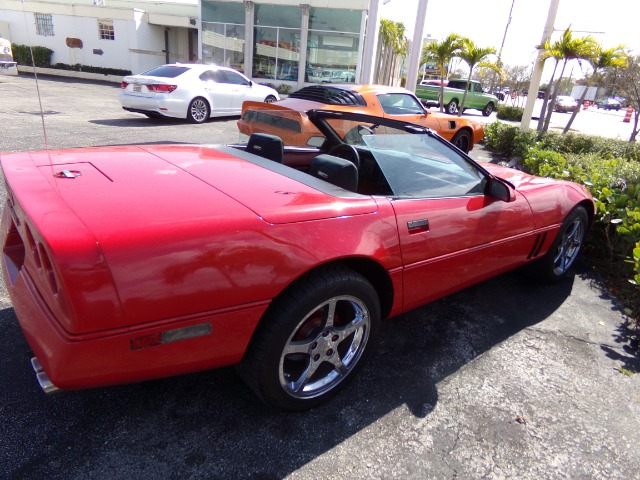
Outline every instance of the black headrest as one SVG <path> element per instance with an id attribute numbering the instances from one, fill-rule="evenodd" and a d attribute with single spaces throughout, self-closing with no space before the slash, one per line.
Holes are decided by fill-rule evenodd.
<path id="1" fill-rule="evenodd" d="M 262 133 L 253 133 L 250 137 L 246 147 L 246 151 L 274 161 L 279 163 L 283 163 L 284 151 L 283 142 L 278 136 Z"/>
<path id="2" fill-rule="evenodd" d="M 323 154 L 315 157 L 312 162 L 310 168 L 310 174 L 349 191 L 356 192 L 358 184 L 358 170 L 354 163 L 348 160 L 330 155 Z"/>

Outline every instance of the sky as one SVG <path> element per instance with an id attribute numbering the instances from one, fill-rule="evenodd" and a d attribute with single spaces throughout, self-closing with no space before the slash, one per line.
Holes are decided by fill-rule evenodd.
<path id="1" fill-rule="evenodd" d="M 535 46 L 541 42 L 551 0 L 428 0 L 424 37 L 430 36 L 439 40 L 453 32 L 468 37 L 481 47 L 493 47 L 499 52 L 513 2 L 513 9 L 501 56 L 503 63 L 507 65 L 532 65 L 537 53 Z M 570 27 L 576 37 L 591 35 L 606 49 L 623 44 L 636 54 L 640 54 L 640 30 L 637 26 L 640 15 L 640 0 L 559 0 L 552 41 L 560 37 L 561 32 Z M 418 5 L 418 0 L 391 0 L 386 5 L 380 4 L 380 18 L 403 22 L 407 30 L 406 36 L 412 41 Z"/>

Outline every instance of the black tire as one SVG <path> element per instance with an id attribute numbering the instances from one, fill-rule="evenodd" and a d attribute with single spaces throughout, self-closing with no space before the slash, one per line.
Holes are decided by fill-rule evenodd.
<path id="1" fill-rule="evenodd" d="M 456 99 L 452 99 L 450 102 L 445 105 L 445 111 L 450 114 L 452 115 L 457 113 L 458 106 L 458 102 Z"/>
<path id="2" fill-rule="evenodd" d="M 452 137 L 451 143 L 453 144 L 461 150 L 466 153 L 468 153 L 472 146 L 472 137 L 468 130 L 460 130 Z"/>
<path id="3" fill-rule="evenodd" d="M 576 206 L 569 214 L 564 221 L 554 241 L 546 255 L 540 259 L 528 265 L 525 270 L 528 275 L 540 281 L 547 283 L 556 283 L 564 278 L 574 263 L 581 249 L 585 239 L 589 224 L 588 216 L 585 208 L 581 206 Z"/>
<path id="4" fill-rule="evenodd" d="M 494 110 L 494 106 L 493 102 L 489 102 L 484 108 L 482 111 L 482 115 L 485 116 L 489 116 Z"/>
<path id="5" fill-rule="evenodd" d="M 264 103 L 272 103 L 276 101 L 277 100 L 275 96 L 271 95 L 270 95 L 265 98 Z"/>
<path id="6" fill-rule="evenodd" d="M 191 123 L 197 124 L 201 124 L 205 122 L 209 119 L 210 113 L 210 107 L 207 101 L 202 97 L 196 97 L 190 102 L 187 113 L 187 120 Z"/>
<path id="7" fill-rule="evenodd" d="M 273 407 L 290 411 L 303 411 L 320 405 L 338 393 L 362 366 L 375 341 L 380 321 L 380 308 L 378 296 L 372 285 L 363 277 L 346 267 L 335 266 L 318 270 L 298 281 L 272 303 L 257 329 L 242 362 L 238 367 L 240 374 L 252 390 L 267 404 Z"/>

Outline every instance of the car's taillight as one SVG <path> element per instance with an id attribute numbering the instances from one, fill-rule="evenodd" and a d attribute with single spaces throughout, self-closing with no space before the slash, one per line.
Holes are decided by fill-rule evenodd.
<path id="1" fill-rule="evenodd" d="M 128 86 L 128 83 L 124 81 L 122 81 L 121 84 L 121 88 L 124 89 Z"/>
<path id="2" fill-rule="evenodd" d="M 150 85 L 146 85 L 148 90 L 151 92 L 168 93 L 170 93 L 177 89 L 177 85 L 157 84 L 148 84 Z"/>

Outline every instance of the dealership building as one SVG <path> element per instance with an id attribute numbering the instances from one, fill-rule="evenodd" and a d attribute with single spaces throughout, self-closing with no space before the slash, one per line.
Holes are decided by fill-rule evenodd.
<path id="1" fill-rule="evenodd" d="M 0 6 L 0 35 L 15 44 L 44 46 L 53 50 L 52 63 L 76 64 L 130 70 L 134 73 L 140 73 L 160 64 L 176 62 L 201 62 L 230 66 L 263 83 L 288 83 L 295 87 L 307 83 L 336 82 L 364 82 L 370 80 L 379 23 L 377 0 L 82 0 L 72 3 L 60 0 L 32 1 L 4 0 Z"/>

